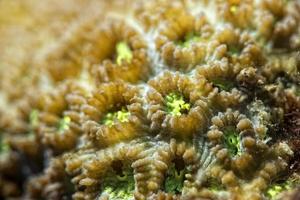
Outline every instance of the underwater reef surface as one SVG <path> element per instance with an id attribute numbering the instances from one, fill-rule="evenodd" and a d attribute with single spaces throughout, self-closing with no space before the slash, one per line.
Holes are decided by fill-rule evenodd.
<path id="1" fill-rule="evenodd" d="M 300 200 L 300 0 L 294 0 L 119 0 L 103 1 L 99 0 L 0 0 L 0 199 L 65 200 L 69 199 L 82 200 L 178 200 Z"/>

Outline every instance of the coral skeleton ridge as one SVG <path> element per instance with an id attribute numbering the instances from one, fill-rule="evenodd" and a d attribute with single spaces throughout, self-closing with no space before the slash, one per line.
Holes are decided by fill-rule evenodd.
<path id="1" fill-rule="evenodd" d="M 0 199 L 91 200 L 276 200 L 300 200 L 300 0 L 128 0 L 124 1 L 44 0 L 0 0 Z"/>

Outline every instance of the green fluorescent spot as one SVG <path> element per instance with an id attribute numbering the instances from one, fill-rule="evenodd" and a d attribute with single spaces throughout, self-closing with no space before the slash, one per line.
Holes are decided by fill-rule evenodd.
<path id="1" fill-rule="evenodd" d="M 229 80 L 219 79 L 216 79 L 212 80 L 213 85 L 214 85 L 220 89 L 226 91 L 230 91 L 233 87 L 234 89 L 234 83 Z"/>
<path id="2" fill-rule="evenodd" d="M 117 57 L 116 61 L 118 65 L 121 65 L 123 60 L 129 63 L 132 59 L 132 52 L 130 48 L 126 42 L 120 42 L 118 43 L 117 43 L 116 47 Z"/>
<path id="3" fill-rule="evenodd" d="M 124 170 L 123 172 L 123 176 L 121 176 L 114 174 L 110 174 L 105 178 L 104 179 L 102 185 L 102 193 L 106 193 L 109 197 L 110 200 L 130 200 L 134 199 L 133 192 L 134 192 L 135 184 L 133 174 L 133 172 L 129 170 Z"/>
<path id="4" fill-rule="evenodd" d="M 199 36 L 197 36 L 193 33 L 188 33 L 185 37 L 183 41 L 179 41 L 178 44 L 179 46 L 184 47 L 190 47 L 193 43 L 197 43 L 197 42 L 201 41 L 202 38 Z"/>
<path id="5" fill-rule="evenodd" d="M 31 111 L 29 118 L 29 122 L 31 127 L 35 127 L 37 126 L 39 122 L 38 115 L 38 110 L 35 109 Z"/>
<path id="6" fill-rule="evenodd" d="M 223 184 L 219 183 L 216 179 L 208 179 L 207 182 L 208 186 L 207 186 L 209 190 L 215 193 L 221 191 L 223 191 L 225 188 L 221 185 Z"/>
<path id="7" fill-rule="evenodd" d="M 235 46 L 231 45 L 230 44 L 228 51 L 229 49 L 228 53 L 231 55 L 238 55 L 240 52 L 239 48 Z"/>
<path id="8" fill-rule="evenodd" d="M 234 127 L 227 127 L 224 131 L 225 145 L 229 152 L 231 156 L 240 155 L 241 153 L 241 151 L 239 135 L 236 131 Z"/>
<path id="9" fill-rule="evenodd" d="M 115 123 L 117 121 L 123 122 L 127 122 L 129 121 L 128 118 L 130 114 L 131 113 L 127 111 L 125 107 L 122 107 L 121 111 L 113 112 L 111 112 L 107 114 L 106 115 L 103 120 L 103 123 L 101 123 L 110 127 L 112 127 Z"/>
<path id="10" fill-rule="evenodd" d="M 29 131 L 28 133 L 30 136 L 34 136 L 34 130 L 38 125 L 39 121 L 38 114 L 39 116 L 39 111 L 35 109 L 34 109 L 30 112 L 29 119 Z"/>
<path id="11" fill-rule="evenodd" d="M 184 96 L 173 93 L 171 93 L 166 96 L 166 98 L 167 112 L 172 115 L 177 116 L 179 116 L 183 113 L 181 112 L 186 112 L 190 110 L 190 104 L 185 102 L 183 97 Z"/>
<path id="12" fill-rule="evenodd" d="M 231 7 L 230 5 L 230 12 L 234 14 L 235 13 L 237 12 L 238 7 L 236 5 L 232 5 Z"/>
<path id="13" fill-rule="evenodd" d="M 174 164 L 174 162 L 168 170 L 167 175 L 165 179 L 164 187 L 165 191 L 166 192 L 174 194 L 178 194 L 181 193 L 182 190 L 185 177 L 185 173 L 186 173 L 185 169 L 184 169 L 179 172 L 176 169 Z"/>
<path id="14" fill-rule="evenodd" d="M 277 195 L 283 191 L 284 191 L 284 188 L 283 187 L 278 185 L 276 185 L 272 186 L 272 187 L 268 189 L 267 194 L 269 197 L 269 198 L 274 199 Z"/>
<path id="15" fill-rule="evenodd" d="M 61 119 L 60 119 L 58 127 L 58 131 L 61 132 L 62 132 L 69 129 L 69 125 L 71 121 L 71 118 L 67 116 L 65 116 Z"/>
<path id="16" fill-rule="evenodd" d="M 266 192 L 266 195 L 272 200 L 276 199 L 276 198 L 281 192 L 290 190 L 295 186 L 299 184 L 299 181 L 290 179 L 289 179 L 282 183 L 276 183 L 271 185 Z"/>
<path id="17" fill-rule="evenodd" d="M 4 137 L 0 135 L 0 154 L 2 154 L 8 152 L 10 148 L 9 147 L 8 143 L 2 138 Z"/>
<path id="18" fill-rule="evenodd" d="M 296 88 L 296 96 L 300 96 L 300 88 Z"/>

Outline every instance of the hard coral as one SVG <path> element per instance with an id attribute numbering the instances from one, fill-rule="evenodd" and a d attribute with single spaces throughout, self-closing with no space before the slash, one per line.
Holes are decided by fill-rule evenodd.
<path id="1" fill-rule="evenodd" d="M 121 1 L 47 0 L 43 1 L 33 0 L 1 0 L 0 5 L 0 47 L 0 93 L 0 199 L 45 199 L 158 200 L 227 199 L 242 200 L 285 199 L 294 200 L 299 199 L 300 165 L 300 0 L 263 0 L 259 1 L 243 0 L 185 0 Z"/>

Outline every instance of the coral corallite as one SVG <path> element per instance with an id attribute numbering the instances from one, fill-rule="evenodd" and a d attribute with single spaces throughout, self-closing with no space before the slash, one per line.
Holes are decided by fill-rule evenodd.
<path id="1" fill-rule="evenodd" d="M 217 200 L 300 200 L 300 0 L 110 0 L 75 0 L 0 0 L 0 199 L 65 200 Z"/>

